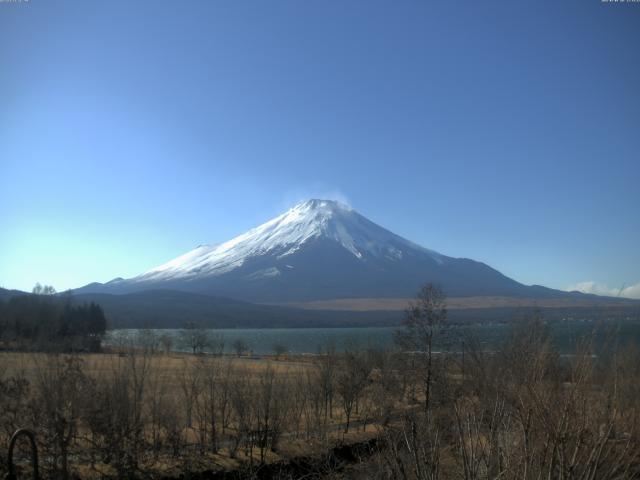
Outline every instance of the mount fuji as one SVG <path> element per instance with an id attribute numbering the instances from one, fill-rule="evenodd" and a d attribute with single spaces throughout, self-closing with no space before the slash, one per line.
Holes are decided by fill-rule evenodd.
<path id="1" fill-rule="evenodd" d="M 160 289 L 228 297 L 255 303 L 288 303 L 357 298 L 411 298 L 425 282 L 438 282 L 449 297 L 493 297 L 564 298 L 575 295 L 539 286 L 527 286 L 507 277 L 484 263 L 464 258 L 453 258 L 418 245 L 395 234 L 372 222 L 348 206 L 335 201 L 314 199 L 300 203 L 283 214 L 239 236 L 219 245 L 202 245 L 168 262 L 130 279 L 116 279 L 104 284 L 94 283 L 76 290 L 77 293 L 102 293 L 121 294 Z"/>

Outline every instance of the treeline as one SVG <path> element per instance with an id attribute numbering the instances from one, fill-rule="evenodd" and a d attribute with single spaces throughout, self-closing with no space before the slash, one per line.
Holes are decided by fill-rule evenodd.
<path id="1" fill-rule="evenodd" d="M 94 303 L 74 305 L 70 296 L 57 296 L 52 288 L 35 286 L 33 294 L 12 297 L 4 302 L 0 300 L 0 345 L 5 349 L 24 349 L 46 351 L 56 350 L 61 351 L 99 351 L 101 339 L 106 330 L 106 318 L 100 306 Z"/>

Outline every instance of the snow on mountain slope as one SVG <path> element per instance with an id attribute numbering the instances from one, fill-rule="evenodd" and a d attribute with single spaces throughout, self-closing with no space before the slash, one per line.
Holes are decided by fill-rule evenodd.
<path id="1" fill-rule="evenodd" d="M 439 283 L 448 296 L 497 296 L 542 298 L 562 296 L 566 293 L 538 287 L 525 286 L 483 263 L 469 259 L 448 257 L 415 244 L 375 224 L 344 204 L 327 200 L 310 200 L 299 204 L 283 214 L 227 242 L 217 245 L 202 245 L 187 253 L 133 278 L 114 280 L 105 284 L 94 283 L 76 290 L 77 293 L 111 293 L 118 294 L 157 289 L 173 290 L 228 297 L 258 303 L 305 301 L 347 298 L 410 298 L 427 282 Z"/>
<path id="2" fill-rule="evenodd" d="M 273 255 L 279 260 L 293 254 L 311 240 L 321 238 L 331 240 L 345 249 L 357 259 L 364 260 L 368 257 L 385 258 L 391 260 L 401 260 L 408 250 L 426 254 L 437 263 L 443 263 L 448 257 L 414 244 L 369 221 L 346 205 L 335 201 L 313 199 L 299 204 L 283 214 L 225 243 L 215 246 L 203 245 L 158 267 L 154 268 L 131 280 L 142 282 L 199 278 L 222 275 L 242 266 L 248 259 L 266 255 Z M 254 277 L 277 276 L 281 272 L 274 267 L 253 272 Z"/>

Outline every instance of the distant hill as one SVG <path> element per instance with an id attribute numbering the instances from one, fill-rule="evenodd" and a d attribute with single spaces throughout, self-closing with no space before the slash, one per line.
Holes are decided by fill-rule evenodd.
<path id="1" fill-rule="evenodd" d="M 622 298 L 604 297 L 592 295 L 585 295 L 578 297 L 534 298 L 480 296 L 476 297 L 447 297 L 448 310 L 510 308 L 515 309 L 533 307 L 553 309 L 572 308 L 589 308 L 596 309 L 610 307 L 630 307 L 640 308 L 640 301 Z M 343 310 L 368 311 L 385 310 L 389 311 L 400 310 L 404 311 L 411 299 L 405 298 L 353 298 L 351 299 L 343 299 L 323 300 L 304 302 L 289 302 L 276 305 L 312 310 Z"/>
<path id="2" fill-rule="evenodd" d="M 94 302 L 101 306 L 107 318 L 109 328 L 181 328 L 188 322 L 194 322 L 205 327 L 216 328 L 279 328 L 384 326 L 399 325 L 404 315 L 405 298 L 370 302 L 365 299 L 314 303 L 297 306 L 261 305 L 225 298 L 172 290 L 148 290 L 127 294 L 117 295 L 101 293 L 77 294 L 72 295 L 72 301 L 77 304 Z M 620 320 L 628 319 L 640 320 L 640 301 L 591 303 L 558 301 L 538 302 L 520 302 L 516 299 L 466 298 L 449 298 L 449 317 L 452 322 L 506 322 L 521 319 L 538 309 L 546 319 L 555 320 L 566 318 L 615 319 Z M 7 300 L 12 296 L 30 294 L 16 290 L 0 289 L 0 299 Z"/>
<path id="3" fill-rule="evenodd" d="M 381 325 L 390 325 L 398 323 L 402 317 L 400 312 L 379 311 L 373 312 L 307 310 L 285 307 L 260 305 L 224 298 L 171 290 L 148 290 L 145 291 L 119 295 L 96 293 L 74 295 L 74 301 L 78 303 L 93 301 L 102 307 L 108 319 L 110 328 L 140 328 L 144 327 L 165 328 L 179 328 L 188 322 L 195 322 L 203 326 L 215 328 L 315 327 Z"/>
<path id="4" fill-rule="evenodd" d="M 0 300 L 6 300 L 14 296 L 21 295 L 25 295 L 28 293 L 22 291 L 16 290 L 12 290 L 1 288 L 0 289 Z"/>
<path id="5" fill-rule="evenodd" d="M 390 310 L 368 310 L 304 309 L 280 306 L 259 305 L 230 299 L 170 290 L 152 290 L 121 295 L 103 294 L 85 294 L 75 295 L 74 302 L 81 303 L 92 301 L 102 306 L 109 322 L 109 328 L 182 328 L 186 322 L 195 322 L 205 327 L 216 328 L 280 328 L 384 326 L 398 325 L 404 317 L 404 311 L 398 308 Z M 612 319 L 621 320 L 629 318 L 640 321 L 640 302 L 620 303 L 604 303 L 600 306 L 575 304 L 540 306 L 532 304 L 500 304 L 479 306 L 475 304 L 461 305 L 459 299 L 451 299 L 453 306 L 449 311 L 449 317 L 452 322 L 506 322 L 525 318 L 535 310 L 539 310 L 546 319 L 555 320 L 566 318 Z"/>

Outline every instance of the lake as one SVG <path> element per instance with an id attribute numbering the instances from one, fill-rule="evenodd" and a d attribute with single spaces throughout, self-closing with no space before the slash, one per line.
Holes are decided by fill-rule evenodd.
<path id="1" fill-rule="evenodd" d="M 356 346 L 361 348 L 376 347 L 390 347 L 393 343 L 393 332 L 398 327 L 362 327 L 358 328 L 289 328 L 267 329 L 216 329 L 209 332 L 224 337 L 226 353 L 233 353 L 232 345 L 237 339 L 244 340 L 254 355 L 272 354 L 275 345 L 283 345 L 291 354 L 315 354 L 328 345 L 334 345 L 339 352 L 350 346 Z M 561 353 L 570 353 L 573 349 L 577 339 L 597 329 L 596 337 L 600 343 L 606 338 L 605 331 L 617 331 L 617 342 L 622 343 L 633 342 L 640 346 L 640 322 L 632 320 L 623 322 L 564 321 L 550 322 L 549 326 L 556 346 Z M 512 331 L 512 325 L 501 323 L 491 323 L 450 327 L 446 342 L 435 347 L 441 349 L 459 351 L 465 338 L 471 335 L 477 339 L 484 349 L 490 350 L 496 348 Z M 109 346 L 116 345 L 124 339 L 134 345 L 140 344 L 140 329 L 121 329 L 108 331 L 102 345 Z M 155 330 L 158 335 L 166 334 L 173 337 L 173 351 L 189 351 L 188 346 L 181 344 L 180 329 Z"/>

